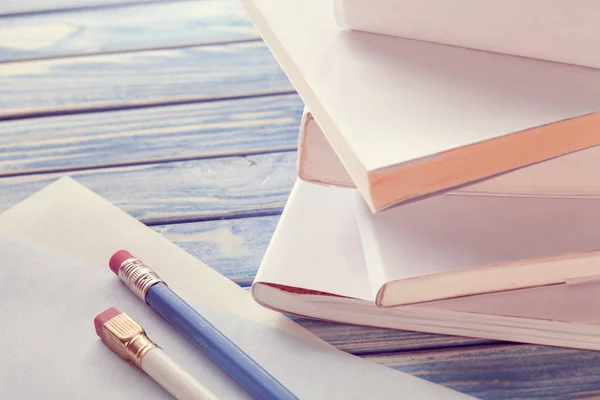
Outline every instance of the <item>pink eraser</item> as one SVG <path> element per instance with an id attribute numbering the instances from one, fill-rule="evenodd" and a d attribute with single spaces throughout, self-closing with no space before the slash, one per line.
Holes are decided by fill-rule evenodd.
<path id="1" fill-rule="evenodd" d="M 104 311 L 96 316 L 94 320 L 94 324 L 97 335 L 104 341 L 102 326 L 107 322 L 113 318 L 121 314 L 119 310 L 113 307 Z"/>
<path id="2" fill-rule="evenodd" d="M 109 261 L 109 265 L 111 270 L 116 274 L 118 275 L 118 272 L 119 268 L 124 261 L 131 258 L 134 258 L 128 251 L 124 250 L 119 250 L 113 254 Z"/>

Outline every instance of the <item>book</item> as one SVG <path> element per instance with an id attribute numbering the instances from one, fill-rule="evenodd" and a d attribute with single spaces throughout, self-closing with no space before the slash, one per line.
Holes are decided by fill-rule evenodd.
<path id="1" fill-rule="evenodd" d="M 440 43 L 481 50 L 596 68 L 600 68 L 600 53 L 594 50 L 600 31 L 596 17 L 600 12 L 600 3 L 593 0 L 489 0 L 485 1 L 473 0 L 448 1 L 442 0 L 335 0 L 336 20 L 342 28 Z"/>
<path id="2" fill-rule="evenodd" d="M 600 145 L 590 148 L 555 158 L 454 189 L 447 193 L 480 194 L 543 197 L 575 197 L 596 198 L 600 197 L 600 175 L 595 172 L 600 162 Z M 298 177 L 303 180 L 314 183 L 344 187 L 356 187 L 309 110 L 305 107 L 300 124 L 298 146 Z"/>
<path id="3" fill-rule="evenodd" d="M 599 267 L 597 251 L 590 253 L 589 257 L 579 259 L 589 265 L 596 275 L 570 279 L 565 283 L 455 297 L 391 307 L 381 307 L 376 304 L 378 285 L 373 282 L 372 268 L 367 264 L 365 250 L 357 222 L 356 198 L 360 197 L 356 189 L 327 186 L 309 183 L 298 178 L 252 285 L 252 295 L 258 303 L 275 310 L 306 317 L 346 323 L 451 335 L 586 349 L 600 349 L 600 312 L 595 305 L 595 299 L 600 288 L 600 281 L 596 279 Z M 443 252 L 444 248 L 428 248 L 421 251 Z M 525 236 L 515 235 L 515 243 L 519 243 Z M 518 282 L 522 275 L 516 273 L 513 278 Z M 566 262 L 562 265 L 568 270 L 572 265 Z M 553 244 L 559 239 L 548 236 Z M 421 265 L 409 265 L 418 271 Z M 440 286 L 426 293 L 436 293 Z M 524 246 L 521 251 L 531 251 Z M 570 208 L 569 215 L 576 211 Z M 482 286 L 488 283 L 478 281 Z"/>
<path id="4" fill-rule="evenodd" d="M 533 164 L 600 144 L 600 70 L 428 42 L 340 29 L 336 21 L 332 0 L 243 0 L 243 4 L 256 27 L 309 109 L 357 188 L 373 212 L 378 212 L 400 203 L 436 194 Z"/>
<path id="5" fill-rule="evenodd" d="M 447 388 L 340 351 L 279 313 L 259 306 L 245 290 L 126 213 L 69 178 L 61 178 L 0 215 L 0 251 L 3 261 L 2 273 L 10 282 L 1 293 L 0 309 L 5 323 L 0 333 L 1 341 L 8 354 L 0 368 L 0 398 L 7 398 L 157 398 L 165 397 L 159 386 L 137 369 L 119 359 L 98 340 L 93 325 L 93 318 L 110 304 L 138 319 L 178 362 L 220 398 L 233 399 L 251 398 L 232 379 L 146 306 L 117 280 L 106 264 L 115 249 L 128 248 L 147 263 L 185 300 L 262 366 L 300 398 L 392 398 L 400 394 L 408 398 L 437 399 L 441 398 L 458 399 L 471 397 Z"/>
<path id="6" fill-rule="evenodd" d="M 564 284 L 570 280 L 584 278 L 600 278 L 600 199 L 444 194 L 388 210 L 380 214 L 372 214 L 360 198 L 354 197 L 355 212 L 370 283 L 375 296 L 376 305 L 386 307 L 439 300 L 479 294 L 542 286 Z"/>

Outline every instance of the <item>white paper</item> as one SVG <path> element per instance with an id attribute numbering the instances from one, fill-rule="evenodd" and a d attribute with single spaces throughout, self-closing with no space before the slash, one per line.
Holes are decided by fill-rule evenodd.
<path id="1" fill-rule="evenodd" d="M 2 264 L 0 271 L 0 314 L 3 318 L 0 333 L 3 355 L 0 365 L 0 398 L 5 399 L 150 399 L 163 399 L 171 396 L 132 363 L 127 363 L 107 348 L 96 334 L 93 322 L 94 316 L 110 307 L 115 307 L 131 316 L 146 329 L 148 336 L 181 365 L 201 382 L 208 383 L 222 398 L 250 398 L 239 385 L 215 366 L 207 357 L 181 336 L 166 322 L 124 287 L 109 269 L 91 268 L 71 258 L 0 234 L 0 257 Z"/>
<path id="2" fill-rule="evenodd" d="M 337 350 L 279 313 L 271 311 L 256 304 L 248 293 L 163 237 L 69 178 L 64 178 L 0 215 L 0 231 L 78 259 L 82 264 L 89 285 L 99 287 L 82 290 L 79 297 L 84 298 L 88 292 L 101 291 L 107 295 L 106 301 L 117 302 L 116 292 L 128 292 L 108 269 L 108 260 L 114 251 L 125 248 L 148 264 L 182 297 L 301 399 L 329 399 L 333 398 L 356 399 L 375 398 L 438 399 L 466 398 L 468 396 Z M 202 381 L 218 395 L 228 399 L 246 398 L 231 388 L 226 377 L 215 369 L 214 364 L 196 355 L 193 365 L 195 373 L 211 375 Z M 152 322 L 137 311 L 134 316 L 147 327 L 149 335 L 158 340 L 171 340 L 180 347 L 173 347 L 170 353 L 176 361 L 186 364 L 184 354 L 191 351 L 185 339 L 172 333 L 162 336 L 157 321 Z M 45 355 L 52 353 L 52 342 L 47 342 L 46 351 L 33 353 L 29 356 L 30 364 L 37 363 L 57 369 L 53 364 L 56 357 Z M 58 376 L 55 385 L 71 388 L 73 393 L 87 393 L 86 383 L 72 380 L 60 380 Z M 28 308 L 19 304 L 18 311 L 26 314 L 29 309 L 48 302 L 48 299 L 31 296 Z M 92 331 L 92 338 L 81 322 L 76 329 L 98 346 L 90 319 L 86 328 Z M 22 394 L 36 377 L 30 376 L 19 387 L 21 398 L 29 397 Z M 114 304 L 124 312 L 131 311 L 125 301 Z M 134 398 L 124 393 L 115 391 L 115 398 Z M 93 279 L 91 274 L 106 276 L 106 286 L 101 278 Z M 126 298 L 137 299 L 130 293 L 121 293 Z M 148 310 L 144 310 L 154 318 L 159 319 Z M 105 349 L 106 360 L 111 355 Z M 105 302 L 97 307 L 102 311 Z M 90 308 L 85 314 L 96 312 Z M 69 309 L 63 305 L 61 313 Z M 39 382 L 50 384 L 48 379 Z M 116 367 L 119 359 L 112 361 Z M 45 283 L 52 286 L 52 279 Z"/>

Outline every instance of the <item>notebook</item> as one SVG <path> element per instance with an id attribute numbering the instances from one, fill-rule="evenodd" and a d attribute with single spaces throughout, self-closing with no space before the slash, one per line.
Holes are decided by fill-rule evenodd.
<path id="1" fill-rule="evenodd" d="M 252 294 L 258 303 L 273 309 L 301 316 L 346 323 L 442 334 L 588 349 L 600 349 L 600 312 L 595 305 L 600 282 L 593 279 L 572 280 L 565 284 L 550 285 L 480 294 L 392 307 L 376 306 L 377 286 L 372 283 L 372 268 L 367 263 L 358 226 L 355 199 L 360 196 L 355 189 L 323 186 L 298 179 L 269 245 L 252 286 Z M 600 269 L 597 259 L 593 268 Z"/>
<path id="2" fill-rule="evenodd" d="M 250 398 L 230 378 L 168 327 L 117 280 L 106 265 L 114 249 L 126 248 L 146 262 L 183 298 L 301 399 L 352 398 L 357 399 L 398 397 L 419 399 L 470 398 L 458 392 L 337 350 L 281 314 L 259 306 L 246 291 L 127 214 L 69 178 L 62 178 L 0 215 L 0 235 L 13 237 L 16 241 L 2 239 L 0 249 L 3 262 L 3 289 L 0 293 L 3 318 L 9 318 L 0 331 L 3 345 L 11 356 L 4 359 L 0 376 L 0 398 L 22 397 L 91 398 L 169 398 L 133 366 L 124 362 L 102 345 L 94 332 L 93 317 L 111 304 L 129 313 L 146 327 L 149 336 L 164 344 L 164 349 L 220 397 L 226 399 Z"/>
<path id="3" fill-rule="evenodd" d="M 427 196 L 519 168 L 600 144 L 600 70 L 408 39 L 340 29 L 335 19 L 333 0 L 243 0 L 249 16 L 304 101 L 372 211 L 377 212 L 408 200 Z"/>
<path id="4" fill-rule="evenodd" d="M 590 67 L 600 68 L 600 53 L 592 50 L 596 47 L 600 29 L 596 19 L 600 12 L 600 3 L 594 0 L 456 0 L 452 1 L 440 0 L 335 0 L 336 19 L 342 28 L 459 46 L 464 47 Z"/>
<path id="5" fill-rule="evenodd" d="M 457 188 L 451 192 L 461 193 L 545 197 L 577 197 L 596 198 L 600 197 L 600 174 L 596 173 L 597 166 L 600 165 L 600 145 L 559 157 Z M 305 107 L 300 124 L 298 146 L 298 178 L 309 182 L 344 187 L 355 187 L 353 181 L 339 159 L 309 110 Z"/>

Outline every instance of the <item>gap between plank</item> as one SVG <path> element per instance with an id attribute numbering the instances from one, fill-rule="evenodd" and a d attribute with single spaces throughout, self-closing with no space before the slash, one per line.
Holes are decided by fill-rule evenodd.
<path id="1" fill-rule="evenodd" d="M 180 2 L 191 2 L 197 0 L 131 0 L 119 3 L 97 4 L 65 6 L 56 8 L 42 8 L 25 11 L 19 11 L 0 13 L 0 19 L 6 18 L 27 17 L 44 14 L 63 13 L 68 13 L 89 10 L 113 8 L 118 8 L 157 3 Z"/>
<path id="2" fill-rule="evenodd" d="M 232 151 L 225 151 L 220 153 L 216 153 L 208 155 L 200 155 L 196 156 L 192 155 L 183 157 L 170 157 L 141 160 L 129 162 L 125 162 L 106 164 L 101 164 L 78 166 L 31 170 L 23 172 L 18 172 L 0 173 L 0 178 L 18 177 L 23 176 L 39 175 L 59 173 L 87 171 L 116 168 L 169 163 L 220 158 L 241 157 L 273 153 L 281 153 L 297 151 L 297 145 L 291 145 L 253 151 L 249 150 L 243 150 L 238 152 Z"/>
<path id="3" fill-rule="evenodd" d="M 492 339 L 479 339 L 483 342 L 475 344 L 470 343 L 466 344 L 433 345 L 430 347 L 418 349 L 395 350 L 385 351 L 358 351 L 354 354 L 368 358 L 374 358 L 380 356 L 407 355 L 407 356 L 414 355 L 425 355 L 429 353 L 433 353 L 438 354 L 442 352 L 452 351 L 458 349 L 463 350 L 467 350 L 471 349 L 475 350 L 486 349 L 491 349 L 504 346 L 525 346 L 528 344 L 503 341 L 496 341 Z M 471 339 L 478 340 L 478 338 L 464 337 L 467 339 Z"/>
<path id="4" fill-rule="evenodd" d="M 284 89 L 278 89 L 257 93 L 247 93 L 219 96 L 188 96 L 176 97 L 163 100 L 145 101 L 133 101 L 126 103 L 109 103 L 89 104 L 79 107 L 74 107 L 62 109 L 50 108 L 42 108 L 19 111 L 0 112 L 0 121 L 11 121 L 32 118 L 39 118 L 72 115 L 88 113 L 96 113 L 137 109 L 191 104 L 227 100 L 236 100 L 275 96 L 297 94 L 296 90 Z"/>
<path id="5" fill-rule="evenodd" d="M 157 51 L 185 49 L 199 47 L 222 45 L 241 44 L 245 43 L 262 42 L 261 36 L 254 36 L 250 37 L 244 37 L 233 39 L 184 43 L 170 45 L 133 48 L 127 48 L 114 50 L 91 52 L 72 53 L 38 56 L 23 57 L 0 60 L 0 64 L 9 64 L 23 62 L 28 62 L 43 61 L 61 59 L 99 56 L 136 53 L 140 52 Z"/>
<path id="6" fill-rule="evenodd" d="M 159 226 L 181 224 L 204 222 L 226 220 L 263 217 L 272 216 L 280 216 L 283 210 L 283 205 L 282 208 L 277 210 L 252 211 L 248 212 L 237 212 L 221 215 L 211 215 L 186 218 L 174 218 L 166 221 L 160 220 L 154 221 L 150 220 L 143 223 L 147 226 Z"/>

